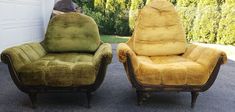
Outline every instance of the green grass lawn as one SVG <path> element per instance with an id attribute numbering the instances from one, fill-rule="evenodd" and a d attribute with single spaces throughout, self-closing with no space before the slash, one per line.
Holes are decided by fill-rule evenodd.
<path id="1" fill-rule="evenodd" d="M 123 43 L 129 40 L 129 37 L 125 36 L 121 36 L 111 35 L 101 35 L 101 40 L 106 43 Z"/>

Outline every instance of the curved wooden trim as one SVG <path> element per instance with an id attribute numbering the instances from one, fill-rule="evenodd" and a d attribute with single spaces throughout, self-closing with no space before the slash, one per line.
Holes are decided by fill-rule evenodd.
<path id="1" fill-rule="evenodd" d="M 6 54 L 1 54 L 1 59 L 4 63 L 8 65 L 8 67 L 11 77 L 13 81 L 17 87 L 17 88 L 23 92 L 27 92 L 27 90 L 25 90 L 25 89 L 21 81 L 20 82 L 20 78 L 19 78 L 15 69 L 13 65 L 13 64 L 12 60 L 10 56 Z"/>

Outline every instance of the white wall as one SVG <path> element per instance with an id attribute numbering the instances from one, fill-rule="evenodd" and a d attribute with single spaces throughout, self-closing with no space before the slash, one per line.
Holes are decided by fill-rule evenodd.
<path id="1" fill-rule="evenodd" d="M 37 41 L 41 41 L 44 37 L 44 33 L 45 33 L 48 22 L 49 21 L 53 6 L 54 6 L 54 0 L 0 0 L 0 53 L 6 48 L 24 43 L 28 42 Z"/>
<path id="2" fill-rule="evenodd" d="M 46 31 L 48 25 L 51 15 L 54 5 L 57 0 L 42 0 L 43 4 L 42 8 L 44 23 L 44 31 Z"/>

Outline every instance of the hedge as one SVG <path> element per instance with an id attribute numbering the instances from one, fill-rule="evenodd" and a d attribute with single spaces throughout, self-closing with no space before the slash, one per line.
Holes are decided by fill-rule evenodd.
<path id="1" fill-rule="evenodd" d="M 193 36 L 192 40 L 195 41 L 203 42 L 208 43 L 212 43 L 216 42 L 217 28 L 218 30 L 220 18 L 221 14 L 220 15 L 219 8 L 217 2 L 217 0 L 199 0 L 198 7 L 195 20 L 194 21 L 194 25 L 192 29 L 193 29 Z"/>
<path id="2" fill-rule="evenodd" d="M 222 15 L 219 25 L 218 33 L 217 37 L 218 39 L 217 43 L 224 44 L 226 44 L 235 45 L 235 1 L 231 0 L 232 1 L 228 1 L 227 3 L 223 5 L 221 9 L 222 9 Z"/>
<path id="3" fill-rule="evenodd" d="M 178 0 L 166 0 L 169 1 L 175 5 L 176 5 L 177 1 Z M 144 4 L 148 4 L 152 1 L 154 0 L 146 0 L 146 3 Z"/>
<path id="4" fill-rule="evenodd" d="M 176 5 L 176 8 L 179 14 L 184 27 L 186 32 L 187 38 L 190 41 L 196 41 L 210 43 L 230 44 L 235 45 L 235 25 L 234 21 L 235 17 L 235 0 L 167 0 Z M 92 16 L 95 20 L 99 26 L 100 31 L 102 34 L 127 35 L 131 35 L 134 28 L 136 18 L 137 18 L 139 10 L 146 4 L 153 0 L 94 0 L 94 6 L 91 6 L 90 3 L 82 2 L 80 2 L 85 0 L 74 0 L 78 3 L 82 3 L 83 9 L 86 14 Z"/>
<path id="5" fill-rule="evenodd" d="M 94 6 L 96 10 L 104 12 L 105 10 L 106 0 L 94 0 Z"/>
<path id="6" fill-rule="evenodd" d="M 187 40 L 189 41 L 193 40 L 193 33 L 192 28 L 193 30 L 193 25 L 196 14 L 196 9 L 197 11 L 196 7 L 182 7 L 178 6 L 176 7 L 180 17 L 182 23 L 186 33 Z"/>
<path id="7" fill-rule="evenodd" d="M 129 12 L 129 26 L 131 30 L 133 30 L 135 25 L 135 22 L 137 18 L 139 10 L 144 6 L 144 1 L 142 0 L 131 0 L 131 6 Z"/>
<path id="8" fill-rule="evenodd" d="M 196 7 L 198 2 L 198 0 L 177 0 L 177 6 L 186 7 Z"/>
<path id="9" fill-rule="evenodd" d="M 116 35 L 131 35 L 131 33 L 129 25 L 129 19 L 126 13 L 129 9 L 129 0 L 120 0 L 116 1 L 112 0 L 95 0 L 94 3 L 94 9 L 93 9 L 90 7 L 85 6 L 83 7 L 84 13 L 92 17 L 97 22 L 101 34 Z"/>
<path id="10" fill-rule="evenodd" d="M 193 29 L 193 40 L 196 41 L 208 43 L 212 43 L 216 42 L 216 35 L 218 27 L 218 25 L 220 18 L 220 14 L 217 8 L 218 7 L 210 6 L 206 6 L 206 7 L 199 9 L 198 10 L 197 15 L 194 21 L 194 25 L 192 29 Z"/>

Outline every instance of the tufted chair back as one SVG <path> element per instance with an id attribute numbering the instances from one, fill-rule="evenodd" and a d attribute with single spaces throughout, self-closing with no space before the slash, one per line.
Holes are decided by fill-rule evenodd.
<path id="1" fill-rule="evenodd" d="M 44 42 L 43 40 L 43 45 L 47 51 L 48 52 L 81 52 L 94 53 L 97 49 L 101 43 L 99 33 L 98 27 L 94 20 L 90 17 L 79 13 L 66 13 L 68 14 L 64 14 L 56 16 L 50 21 L 46 35 Z"/>
<path id="2" fill-rule="evenodd" d="M 133 50 L 137 53 L 137 55 L 153 56 L 164 55 L 172 55 L 184 53 L 186 48 L 186 42 L 185 33 L 183 29 L 178 15 L 173 5 L 169 2 L 165 0 L 153 0 L 152 2 L 147 5 L 141 10 L 136 24 L 135 29 L 133 36 L 133 38 L 128 43 L 133 42 L 132 45 Z"/>

